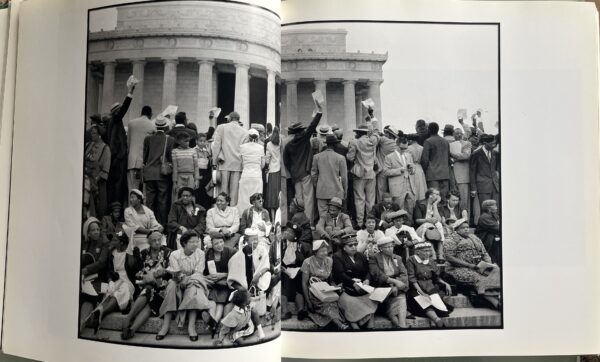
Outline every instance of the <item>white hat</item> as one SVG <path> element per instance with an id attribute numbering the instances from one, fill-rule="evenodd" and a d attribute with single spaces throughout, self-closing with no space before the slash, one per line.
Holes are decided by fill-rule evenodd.
<path id="1" fill-rule="evenodd" d="M 258 137 L 259 136 L 259 132 L 255 129 L 253 128 L 249 130 L 248 133 L 249 136 L 254 136 Z"/>
<path id="2" fill-rule="evenodd" d="M 259 235 L 258 230 L 250 228 L 246 228 L 244 232 L 244 235 L 249 236 L 257 236 Z"/>
<path id="3" fill-rule="evenodd" d="M 317 239 L 319 240 L 314 240 L 312 246 L 312 250 L 315 251 L 319 250 L 323 245 L 324 243 L 327 247 L 329 245 L 326 241 L 322 239 Z"/>
<path id="4" fill-rule="evenodd" d="M 468 219 L 464 218 L 462 218 L 460 219 L 455 221 L 452 225 L 452 229 L 456 230 L 459 226 L 465 223 L 469 224 L 468 223 Z"/>
<path id="5" fill-rule="evenodd" d="M 389 243 L 393 243 L 395 241 L 389 236 L 385 236 L 380 238 L 376 241 L 377 245 L 378 246 L 384 245 Z"/>

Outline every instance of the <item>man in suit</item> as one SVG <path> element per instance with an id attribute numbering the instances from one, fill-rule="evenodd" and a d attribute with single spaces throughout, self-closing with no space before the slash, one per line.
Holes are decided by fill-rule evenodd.
<path id="1" fill-rule="evenodd" d="M 443 138 L 438 135 L 439 127 L 438 123 L 432 122 L 428 126 L 430 137 L 425 140 L 421 160 L 421 164 L 426 176 L 428 187 L 433 187 L 439 190 L 443 200 L 445 198 L 449 190 L 450 166 L 449 143 Z"/>
<path id="2" fill-rule="evenodd" d="M 321 218 L 328 210 L 327 202 L 334 197 L 345 199 L 347 192 L 347 172 L 346 161 L 344 157 L 335 152 L 333 148 L 339 141 L 335 135 L 331 134 L 326 136 L 326 148 L 321 152 L 313 156 L 311 172 L 311 176 L 316 189 L 316 196 L 319 215 Z"/>
<path id="3" fill-rule="evenodd" d="M 480 141 L 483 146 L 472 153 L 470 161 L 470 177 L 471 195 L 479 198 L 480 208 L 485 200 L 491 200 L 499 201 L 499 173 L 500 157 L 498 152 L 494 150 L 496 145 L 495 136 L 485 134 L 480 137 Z"/>
<path id="4" fill-rule="evenodd" d="M 464 131 L 460 128 L 454 128 L 454 139 L 459 142 L 461 146 L 460 153 L 450 153 L 453 161 L 453 169 L 456 182 L 456 187 L 460 197 L 460 206 L 461 210 L 466 210 L 469 215 L 471 215 L 471 203 L 469 191 L 470 176 L 469 171 L 469 162 L 472 150 L 472 146 L 470 142 L 464 139 Z"/>
<path id="5" fill-rule="evenodd" d="M 146 105 L 142 108 L 141 117 L 131 120 L 128 125 L 128 180 L 128 189 L 130 193 L 132 189 L 140 189 L 142 181 L 141 172 L 143 161 L 143 151 L 144 139 L 156 131 L 156 128 L 150 119 L 152 116 L 152 111 L 151 107 Z"/>
<path id="6" fill-rule="evenodd" d="M 296 200 L 301 203 L 309 220 L 311 225 L 314 225 L 314 188 L 310 174 L 313 158 L 311 144 L 311 138 L 322 116 L 322 105 L 317 102 L 314 116 L 308 127 L 304 126 L 301 122 L 297 122 L 288 127 L 288 134 L 293 135 L 293 137 L 287 144 L 283 150 L 283 158 L 284 164 L 289 172 L 289 176 L 294 184 Z"/>
<path id="7" fill-rule="evenodd" d="M 378 164 L 381 166 L 377 172 L 376 181 L 377 192 L 376 197 L 376 202 L 381 202 L 384 193 L 389 191 L 387 176 L 383 174 L 383 167 L 386 156 L 392 153 L 397 149 L 396 140 L 398 136 L 398 131 L 393 127 L 387 125 L 384 129 L 383 134 L 379 141 L 376 154 Z"/>
<path id="8" fill-rule="evenodd" d="M 335 197 L 328 202 L 328 212 L 321 217 L 316 227 L 315 235 L 313 235 L 313 239 L 326 239 L 332 241 L 334 248 L 340 247 L 341 236 L 347 233 L 352 233 L 353 229 L 351 221 L 349 216 L 341 212 L 342 204 L 342 199 Z"/>
<path id="9" fill-rule="evenodd" d="M 217 169 L 220 174 L 221 183 L 220 190 L 227 193 L 231 200 L 230 206 L 236 206 L 238 201 L 239 180 L 241 176 L 242 168 L 242 164 L 240 152 L 240 146 L 247 136 L 247 132 L 240 124 L 240 114 L 234 111 L 227 116 L 228 122 L 217 126 L 214 135 L 214 139 L 212 144 L 213 168 Z"/>
<path id="10" fill-rule="evenodd" d="M 163 154 L 165 162 L 172 162 L 171 152 L 175 143 L 174 139 L 165 133 L 168 129 L 167 121 L 165 117 L 160 116 L 155 120 L 156 133 L 145 138 L 143 144 L 143 178 L 146 196 L 146 204 L 154 213 L 158 222 L 162 225 L 166 225 L 168 220 L 170 185 L 171 175 L 164 175 L 160 172 L 163 161 Z"/>
<path id="11" fill-rule="evenodd" d="M 407 137 L 403 135 L 397 138 L 398 149 L 385 157 L 383 168 L 383 172 L 386 177 L 392 197 L 397 197 L 397 204 L 403 209 L 407 211 L 410 219 L 412 219 L 413 212 L 416 202 L 416 182 L 414 174 L 415 170 L 414 162 L 410 153 L 406 152 L 408 145 Z"/>
<path id="12" fill-rule="evenodd" d="M 343 200 L 344 210 L 346 210 L 348 214 L 351 218 L 355 218 L 356 214 L 354 205 L 353 190 L 352 179 L 352 175 L 349 171 L 352 169 L 353 163 L 347 159 L 348 147 L 348 142 L 343 140 L 343 130 L 335 126 L 333 132 L 340 142 L 334 145 L 334 151 L 344 157 L 346 161 L 347 171 L 347 189 L 346 196 Z"/>

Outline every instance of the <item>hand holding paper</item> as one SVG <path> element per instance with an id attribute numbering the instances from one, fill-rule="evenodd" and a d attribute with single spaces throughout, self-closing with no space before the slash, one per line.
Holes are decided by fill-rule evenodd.
<path id="1" fill-rule="evenodd" d="M 132 75 L 131 74 L 126 83 L 127 88 L 129 92 L 132 92 L 139 81 L 138 79 L 137 79 Z"/>

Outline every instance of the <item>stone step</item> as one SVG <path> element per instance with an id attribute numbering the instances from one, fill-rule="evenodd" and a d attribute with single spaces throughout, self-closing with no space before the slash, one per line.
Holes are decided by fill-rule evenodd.
<path id="1" fill-rule="evenodd" d="M 468 298 L 465 295 L 459 294 L 457 295 L 448 297 L 444 297 L 444 300 L 448 303 L 452 305 L 456 308 L 471 308 L 473 307 Z M 292 314 L 297 315 L 297 305 L 293 302 L 288 302 L 288 309 Z"/>
<path id="2" fill-rule="evenodd" d="M 500 327 L 502 320 L 500 311 L 483 308 L 469 308 L 457 308 L 451 313 L 449 317 L 443 319 L 445 323 L 446 327 L 453 328 L 496 327 Z M 303 331 L 304 330 L 318 330 L 318 327 L 308 318 L 300 322 L 295 315 L 292 318 L 282 321 L 281 324 L 283 330 Z M 435 328 L 428 318 L 417 317 L 414 319 L 407 319 L 407 323 L 410 328 L 417 329 Z M 392 329 L 391 323 L 387 318 L 377 315 L 375 318 L 375 329 L 386 330 Z"/>

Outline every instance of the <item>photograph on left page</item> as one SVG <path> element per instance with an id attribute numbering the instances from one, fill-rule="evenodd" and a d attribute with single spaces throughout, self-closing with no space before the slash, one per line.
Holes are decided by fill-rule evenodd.
<path id="1" fill-rule="evenodd" d="M 81 274 L 78 338 L 116 343 L 169 348 L 218 348 L 250 345 L 272 340 L 280 336 L 280 219 L 279 212 L 280 176 L 279 126 L 280 20 L 276 13 L 252 4 L 214 1 L 165 1 L 106 7 L 88 11 L 85 147 L 83 151 Z"/>

